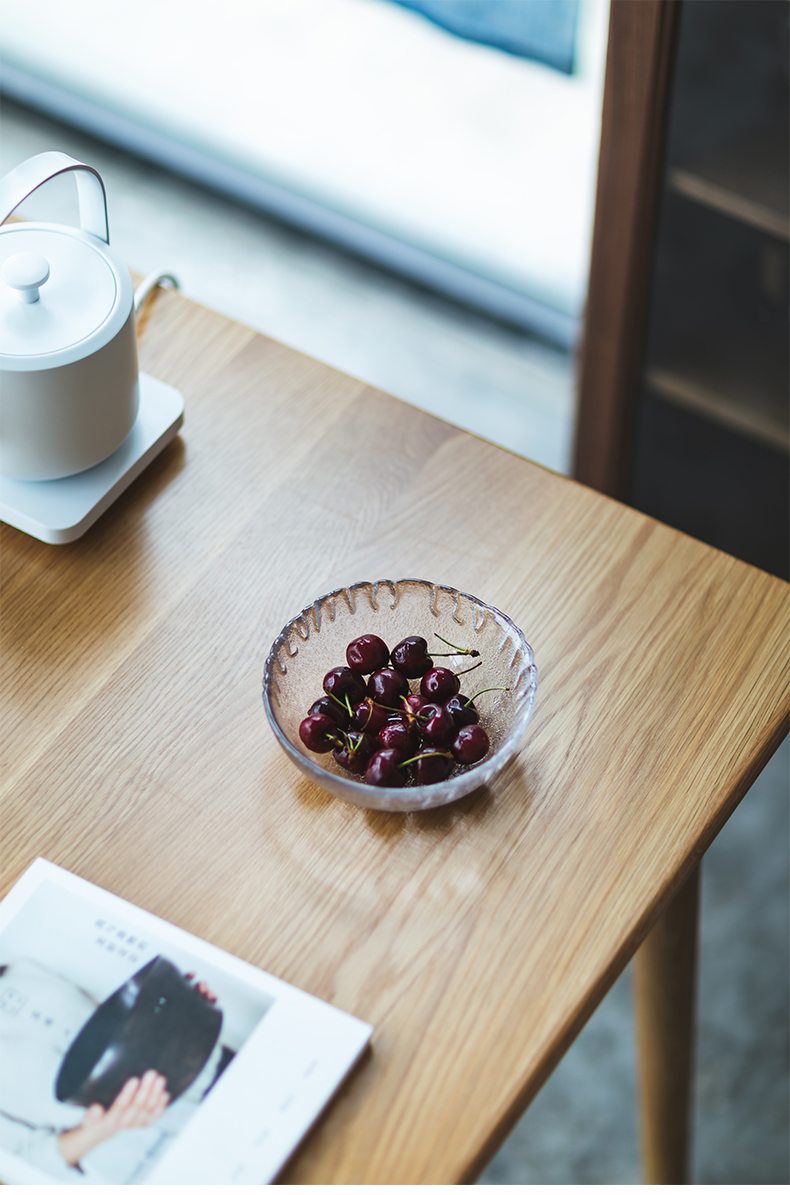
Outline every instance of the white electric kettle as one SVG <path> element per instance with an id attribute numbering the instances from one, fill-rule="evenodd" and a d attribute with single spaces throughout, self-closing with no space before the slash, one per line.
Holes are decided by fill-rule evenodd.
<path id="1" fill-rule="evenodd" d="M 0 475 L 22 481 L 46 481 L 81 473 L 109 457 L 122 444 L 134 426 L 138 411 L 139 386 L 133 286 L 127 267 L 109 245 L 106 195 L 100 175 L 92 168 L 60 152 L 45 152 L 25 161 L 0 181 L 0 223 L 45 180 L 73 171 L 78 189 L 80 228 L 35 222 L 9 224 L 0 228 Z"/>

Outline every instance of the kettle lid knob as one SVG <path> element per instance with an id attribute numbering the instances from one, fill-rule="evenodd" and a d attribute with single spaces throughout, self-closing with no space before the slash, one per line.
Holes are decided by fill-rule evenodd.
<path id="1" fill-rule="evenodd" d="M 50 267 L 46 258 L 36 253 L 21 252 L 8 257 L 2 268 L 2 275 L 7 284 L 17 291 L 21 302 L 29 304 L 39 300 L 39 289 L 50 277 Z"/>

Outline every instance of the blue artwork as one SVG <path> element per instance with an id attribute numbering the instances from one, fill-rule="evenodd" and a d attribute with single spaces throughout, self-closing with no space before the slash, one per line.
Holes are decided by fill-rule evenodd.
<path id="1" fill-rule="evenodd" d="M 457 36 L 548 65 L 566 74 L 572 74 L 574 65 L 574 47 L 579 0 L 391 0 L 413 10 Z"/>

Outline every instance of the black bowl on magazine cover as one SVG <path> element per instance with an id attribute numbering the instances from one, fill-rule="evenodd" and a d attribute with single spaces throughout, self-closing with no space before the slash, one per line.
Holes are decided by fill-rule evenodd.
<path id="1" fill-rule="evenodd" d="M 154 1070 L 164 1077 L 171 1104 L 191 1085 L 205 1065 L 218 1039 L 223 1019 L 222 1012 L 164 957 L 157 956 L 137 972 L 97 1008 L 75 1039 L 64 1058 L 56 1080 L 55 1094 L 58 1101 L 87 1107 L 96 1104 L 109 1108 L 129 1078 L 139 1078 L 148 1070 Z"/>

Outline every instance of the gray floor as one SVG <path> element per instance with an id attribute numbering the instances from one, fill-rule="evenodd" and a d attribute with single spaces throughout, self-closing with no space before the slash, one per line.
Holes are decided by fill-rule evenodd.
<path id="1" fill-rule="evenodd" d="M 698 1184 L 781 1184 L 790 1180 L 788 1156 L 788 881 L 788 771 L 790 755 L 787 739 L 720 834 L 703 861 L 698 1000 L 695 1137 L 693 1179 Z M 480 1180 L 494 1184 L 620 1184 L 639 1182 L 630 969 L 618 980 Z"/>
<path id="2" fill-rule="evenodd" d="M 561 471 L 568 469 L 573 417 L 573 366 L 567 354 L 462 309 L 50 121 L 8 103 L 0 129 L 0 174 L 34 153 L 58 147 L 98 167 L 108 185 L 112 239 L 133 268 L 143 273 L 159 267 L 175 270 L 189 296 L 494 441 Z M 694 1181 L 705 1184 L 786 1183 L 790 1178 L 788 1154 L 788 745 L 786 741 L 707 854 L 703 869 Z M 609 1184 L 638 1182 L 630 981 L 628 971 L 613 988 L 480 1180 L 492 1184 Z M 70 179 L 26 206 L 30 218 L 71 220 L 77 215 Z"/>

